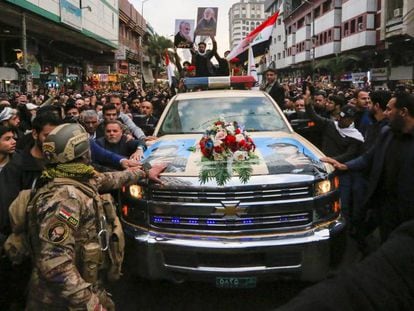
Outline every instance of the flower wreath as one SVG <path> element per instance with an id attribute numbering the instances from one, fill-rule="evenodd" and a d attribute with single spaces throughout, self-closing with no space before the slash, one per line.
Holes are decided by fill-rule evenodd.
<path id="1" fill-rule="evenodd" d="M 200 183 L 204 184 L 211 179 L 215 179 L 218 185 L 222 186 L 232 177 L 233 173 L 238 174 L 239 178 L 242 183 L 247 183 L 253 171 L 252 165 L 258 163 L 258 158 L 254 152 L 256 147 L 253 141 L 244 128 L 235 121 L 228 123 L 222 118 L 209 127 L 199 142 L 200 150 L 202 154 L 201 164 L 202 168 L 199 175 Z"/>

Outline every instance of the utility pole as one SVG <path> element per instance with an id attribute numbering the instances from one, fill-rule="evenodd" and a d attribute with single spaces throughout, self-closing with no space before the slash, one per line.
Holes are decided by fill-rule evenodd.
<path id="1" fill-rule="evenodd" d="M 22 12 L 21 27 L 22 25 L 22 38 L 23 62 L 23 69 L 27 72 L 28 63 L 27 58 L 27 41 L 26 22 L 26 13 L 24 12 Z M 25 73 L 24 76 L 24 89 L 27 91 L 25 92 L 29 91 L 28 88 L 28 80 L 27 73 Z"/>
<path id="2" fill-rule="evenodd" d="M 143 36 L 145 34 L 145 30 L 144 23 L 145 25 L 144 14 L 144 3 L 150 0 L 142 0 L 141 9 L 141 14 L 142 18 L 141 27 L 143 31 L 143 35 L 142 34 L 139 38 L 140 54 L 140 70 L 141 74 L 140 85 L 142 91 L 143 89 L 143 81 L 144 77 L 143 70 Z"/>

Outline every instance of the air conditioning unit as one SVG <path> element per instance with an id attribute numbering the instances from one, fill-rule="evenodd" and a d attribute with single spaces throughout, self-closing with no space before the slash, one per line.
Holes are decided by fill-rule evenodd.
<path id="1" fill-rule="evenodd" d="M 362 31 L 364 28 L 364 24 L 362 23 L 358 23 L 357 27 L 358 31 Z"/>
<path id="2" fill-rule="evenodd" d="M 403 9 L 401 8 L 396 8 L 398 9 L 394 9 L 393 14 L 394 12 L 394 16 L 395 18 L 400 17 L 403 15 Z"/>

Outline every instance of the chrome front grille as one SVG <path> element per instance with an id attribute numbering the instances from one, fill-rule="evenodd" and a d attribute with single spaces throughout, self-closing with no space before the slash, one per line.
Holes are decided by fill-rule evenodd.
<path id="1" fill-rule="evenodd" d="M 310 225 L 312 221 L 312 212 L 300 212 L 302 213 L 283 214 L 279 214 L 267 216 L 243 216 L 231 218 L 224 217 L 189 217 L 175 216 L 153 215 L 151 217 L 151 224 L 159 228 L 190 229 L 209 231 L 232 231 L 247 230 L 289 228 L 300 227 Z"/>
<path id="2" fill-rule="evenodd" d="M 151 194 L 149 219 L 151 226 L 161 229 L 167 229 L 191 231 L 198 230 L 212 232 L 234 232 L 250 230 L 290 229 L 307 227 L 312 224 L 313 214 L 310 206 L 312 199 L 312 184 L 306 185 L 283 187 L 274 187 L 264 186 L 260 188 L 244 189 L 235 191 L 227 189 L 211 190 L 202 191 L 153 189 Z"/>
<path id="3" fill-rule="evenodd" d="M 292 199 L 299 198 L 303 198 L 311 196 L 311 186 L 299 186 L 295 187 L 273 188 L 267 188 L 239 191 L 233 191 L 229 190 L 223 191 L 187 191 L 179 190 L 175 191 L 171 190 L 156 189 L 152 191 L 152 199 L 156 201 L 181 202 L 213 203 L 219 203 L 223 200 L 240 200 L 249 202 L 250 201 L 268 201 Z"/>

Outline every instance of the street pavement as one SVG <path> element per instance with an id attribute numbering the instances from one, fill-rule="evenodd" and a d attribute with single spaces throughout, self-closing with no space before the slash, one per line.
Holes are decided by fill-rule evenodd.
<path id="1" fill-rule="evenodd" d="M 135 311 L 139 310 L 148 311 L 191 310 L 210 311 L 230 311 L 235 310 L 239 311 L 248 310 L 272 310 L 288 301 L 294 297 L 303 289 L 313 284 L 294 281 L 277 281 L 273 282 L 259 283 L 256 288 L 250 289 L 220 289 L 215 287 L 215 284 L 209 283 L 185 282 L 181 284 L 176 284 L 166 281 L 150 281 L 135 277 L 126 272 L 122 279 L 110 289 L 113 295 L 117 306 L 117 310 L 126 311 Z M 362 254 L 358 250 L 357 245 L 354 240 L 348 239 L 345 253 L 341 264 L 331 272 L 331 277 L 343 269 L 348 269 L 362 258 Z M 371 238 L 370 245 L 371 250 L 375 247 L 376 240 Z"/>

